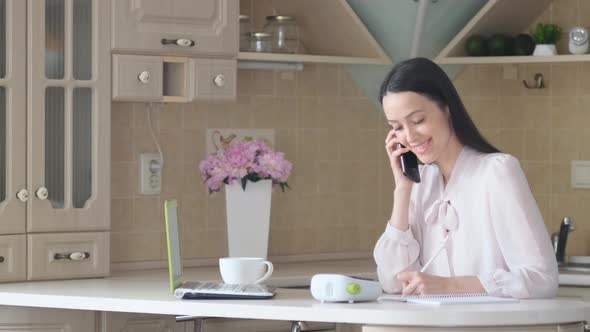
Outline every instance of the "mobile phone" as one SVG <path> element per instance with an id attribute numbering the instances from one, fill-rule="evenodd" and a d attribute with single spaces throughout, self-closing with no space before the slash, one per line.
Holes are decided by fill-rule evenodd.
<path id="1" fill-rule="evenodd" d="M 414 182 L 419 184 L 421 180 L 418 165 L 418 158 L 413 152 L 409 151 L 402 154 L 400 158 L 400 162 L 403 174 Z M 398 143 L 398 148 L 401 147 L 403 148 L 404 146 Z"/>

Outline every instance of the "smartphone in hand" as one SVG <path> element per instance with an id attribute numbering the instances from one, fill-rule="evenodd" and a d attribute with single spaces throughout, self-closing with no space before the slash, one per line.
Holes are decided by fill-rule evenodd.
<path id="1" fill-rule="evenodd" d="M 419 184 L 421 180 L 420 177 L 418 165 L 418 158 L 413 152 L 409 151 L 402 154 L 400 158 L 400 162 L 403 174 L 414 182 Z M 405 147 L 398 143 L 398 148 Z"/>

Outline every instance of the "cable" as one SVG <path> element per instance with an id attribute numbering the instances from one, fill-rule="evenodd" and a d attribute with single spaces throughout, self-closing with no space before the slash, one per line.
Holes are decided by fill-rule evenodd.
<path id="1" fill-rule="evenodd" d="M 164 158 L 162 150 L 158 141 L 156 137 L 153 129 L 151 116 L 151 112 L 154 107 L 154 103 L 150 102 L 149 104 L 148 102 L 148 112 L 147 116 L 148 120 L 148 126 L 151 136 L 156 147 L 158 151 L 160 159 L 160 169 L 163 169 L 164 165 Z M 162 104 L 157 104 L 157 108 L 160 109 Z"/>

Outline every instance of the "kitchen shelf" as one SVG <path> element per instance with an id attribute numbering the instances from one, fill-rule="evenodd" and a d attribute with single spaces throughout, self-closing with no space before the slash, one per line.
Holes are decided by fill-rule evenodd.
<path id="1" fill-rule="evenodd" d="M 306 54 L 290 54 L 268 53 L 242 52 L 238 53 L 238 61 L 254 61 L 300 63 L 327 63 L 350 64 L 392 64 L 391 60 L 345 0 L 240 0 L 240 13 L 251 16 L 252 31 L 262 31 L 268 15 L 288 15 L 295 18 L 299 29 L 300 40 Z"/>
<path id="2" fill-rule="evenodd" d="M 590 62 L 590 54 L 584 54 L 582 55 L 567 55 L 545 56 L 501 56 L 479 57 L 455 57 L 437 58 L 435 61 L 439 64 L 503 64 L 536 63 L 558 63 L 581 62 Z"/>
<path id="3" fill-rule="evenodd" d="M 468 57 L 465 50 L 465 42 L 471 35 L 478 34 L 487 37 L 497 33 L 504 33 L 513 36 L 525 32 L 532 22 L 539 17 L 551 2 L 551 0 L 511 0 L 489 0 L 480 10 L 436 57 L 435 61 L 440 64 L 456 64 L 531 63 L 560 62 L 568 62 L 589 61 L 588 55 L 580 55 L 536 56 L 506 56 L 484 57 Z"/>

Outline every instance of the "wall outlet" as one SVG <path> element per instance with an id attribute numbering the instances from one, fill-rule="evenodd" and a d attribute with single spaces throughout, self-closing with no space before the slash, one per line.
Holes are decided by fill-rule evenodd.
<path id="1" fill-rule="evenodd" d="M 152 154 L 144 153 L 140 155 L 140 193 L 146 195 L 156 195 L 160 194 L 161 190 L 161 186 L 162 172 L 161 162 L 159 154 Z"/>

